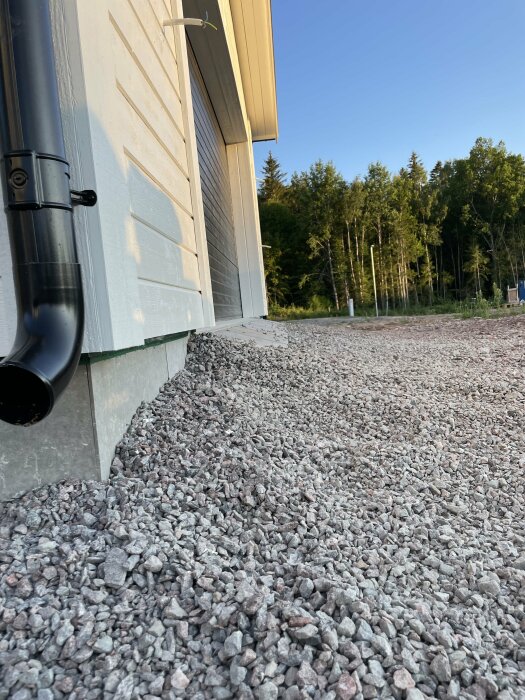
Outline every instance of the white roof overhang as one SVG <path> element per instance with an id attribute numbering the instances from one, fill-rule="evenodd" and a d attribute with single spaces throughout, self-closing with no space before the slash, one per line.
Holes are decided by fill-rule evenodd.
<path id="1" fill-rule="evenodd" d="M 231 10 L 247 111 L 254 141 L 277 139 L 278 133 L 275 70 L 271 5 L 271 0 L 230 0 Z"/>
<path id="2" fill-rule="evenodd" d="M 183 0 L 184 17 L 204 18 L 208 14 L 209 21 L 218 27 L 218 32 L 210 28 L 187 27 L 186 31 L 198 63 L 226 144 L 241 143 L 248 139 L 246 120 L 250 123 L 252 141 L 277 139 L 277 117 L 274 58 L 270 0 L 230 0 L 228 8 L 228 0 Z"/>

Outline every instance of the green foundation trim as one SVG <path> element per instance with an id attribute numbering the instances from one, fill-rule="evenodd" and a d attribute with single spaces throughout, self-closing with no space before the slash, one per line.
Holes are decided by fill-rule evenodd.
<path id="1" fill-rule="evenodd" d="M 88 353 L 82 354 L 79 364 L 84 365 L 93 364 L 97 362 L 103 361 L 120 357 L 129 353 L 143 350 L 188 337 L 192 331 L 186 331 L 178 333 L 154 338 L 147 339 L 143 345 L 120 349 L 121 350 L 99 352 L 95 353 Z"/>

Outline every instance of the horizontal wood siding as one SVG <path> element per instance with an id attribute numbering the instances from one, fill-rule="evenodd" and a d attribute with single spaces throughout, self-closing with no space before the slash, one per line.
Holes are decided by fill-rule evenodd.
<path id="1" fill-rule="evenodd" d="M 138 272 L 140 280 L 156 281 L 166 285 L 179 286 L 199 291 L 199 284 L 197 258 L 195 254 L 178 245 L 174 245 L 172 240 L 153 230 L 141 222 L 135 221 L 135 229 L 140 252 L 140 257 L 138 261 Z"/>
<path id="2" fill-rule="evenodd" d="M 184 135 L 180 127 L 181 121 L 180 113 L 181 109 L 180 101 L 172 90 L 171 99 L 162 98 L 158 93 L 156 86 L 152 84 L 133 58 L 125 44 L 120 41 L 120 47 L 116 54 L 116 75 L 118 88 L 123 95 L 152 132 L 157 140 L 168 150 L 179 164 L 180 168 L 185 172 L 186 152 Z"/>
<path id="3" fill-rule="evenodd" d="M 190 250 L 195 253 L 195 236 L 193 218 L 162 190 L 154 182 L 136 163 L 130 163 L 128 180 L 129 184 L 131 213 L 134 219 L 141 221 L 168 238 Z"/>
<path id="4" fill-rule="evenodd" d="M 131 220 L 129 247 L 135 258 L 144 337 L 148 338 L 203 326 L 201 290 L 185 129 L 173 30 L 163 31 L 162 23 L 170 14 L 166 0 L 109 0 L 109 18 L 114 34 L 115 88 L 129 190 L 129 205 Z"/>
<path id="5" fill-rule="evenodd" d="M 139 281 L 139 291 L 144 320 L 145 337 L 149 338 L 167 335 L 165 319 L 176 317 L 177 321 L 176 327 L 171 326 L 171 333 L 203 327 L 201 296 L 199 292 L 171 287 L 145 281 Z"/>
<path id="6" fill-rule="evenodd" d="M 235 236 L 226 146 L 195 58 L 190 49 L 189 53 L 191 85 L 200 174 L 213 296 L 215 315 L 217 320 L 242 317 L 242 312 Z"/>

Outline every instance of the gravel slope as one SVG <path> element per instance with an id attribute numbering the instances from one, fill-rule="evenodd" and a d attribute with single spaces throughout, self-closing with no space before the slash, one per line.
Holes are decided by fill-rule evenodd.
<path id="1" fill-rule="evenodd" d="M 520 318 L 495 321 L 428 320 L 391 326 L 290 324 L 290 347 L 261 349 L 203 335 L 193 341 L 187 366 L 150 405 L 142 406 L 119 447 L 110 482 L 68 482 L 41 489 L 0 507 L 0 698 L 231 698 L 442 698 L 525 698 L 525 534 L 524 497 L 525 439 L 523 435 L 525 322 Z"/>

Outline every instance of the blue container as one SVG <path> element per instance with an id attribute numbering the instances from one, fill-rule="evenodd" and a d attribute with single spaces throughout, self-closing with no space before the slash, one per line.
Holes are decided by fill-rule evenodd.
<path id="1" fill-rule="evenodd" d="M 521 302 L 525 302 L 525 280 L 519 280 L 518 285 L 518 300 Z"/>

